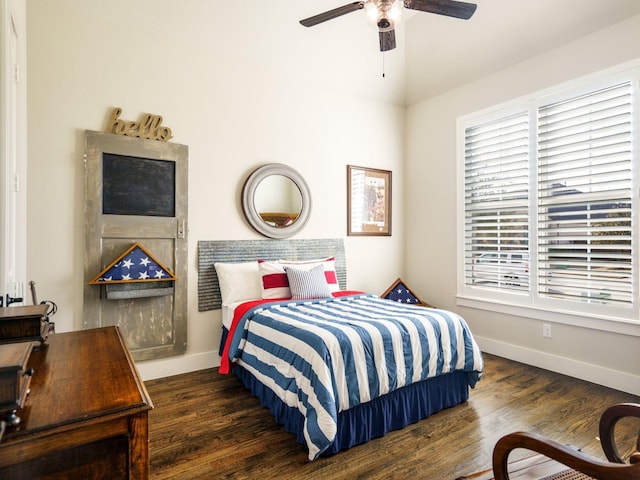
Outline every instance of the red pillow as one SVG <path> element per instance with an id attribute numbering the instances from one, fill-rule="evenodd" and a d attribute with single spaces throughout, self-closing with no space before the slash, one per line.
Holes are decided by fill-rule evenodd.
<path id="1" fill-rule="evenodd" d="M 340 289 L 335 268 L 335 257 L 330 257 L 325 259 L 302 261 L 292 261 L 284 260 L 272 261 L 258 260 L 258 267 L 262 288 L 262 299 L 291 298 L 292 295 L 284 266 L 292 266 L 309 270 L 319 265 L 323 266 L 325 276 L 329 290 L 333 293 Z"/>

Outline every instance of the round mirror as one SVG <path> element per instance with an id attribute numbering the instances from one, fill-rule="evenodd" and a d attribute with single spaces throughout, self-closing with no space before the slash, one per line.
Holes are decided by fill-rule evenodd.
<path id="1" fill-rule="evenodd" d="M 297 171 L 284 164 L 273 163 L 262 166 L 250 174 L 243 187 L 242 196 L 242 206 L 246 219 L 255 230 L 267 237 L 281 239 L 290 237 L 301 231 L 310 216 L 311 204 L 310 192 L 306 183 Z"/>

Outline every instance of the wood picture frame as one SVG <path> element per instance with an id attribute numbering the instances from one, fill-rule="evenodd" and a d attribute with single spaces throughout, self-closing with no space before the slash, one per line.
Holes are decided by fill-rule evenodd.
<path id="1" fill-rule="evenodd" d="M 347 236 L 391 236 L 392 185 L 392 171 L 347 165 Z"/>
<path id="2" fill-rule="evenodd" d="M 431 308 L 436 308 L 420 299 L 407 285 L 400 277 L 380 296 L 383 298 L 405 304 L 424 306 Z"/>

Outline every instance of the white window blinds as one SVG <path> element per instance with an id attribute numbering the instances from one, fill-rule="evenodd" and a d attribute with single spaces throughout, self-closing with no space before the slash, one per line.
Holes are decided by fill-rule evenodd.
<path id="1" fill-rule="evenodd" d="M 632 231 L 632 183 L 634 98 L 632 82 L 627 82 L 535 107 L 533 103 L 520 113 L 467 125 L 464 131 L 465 222 L 464 227 L 464 284 L 473 287 L 489 288 L 500 291 L 527 291 L 541 298 L 545 298 L 623 306 L 634 304 L 634 285 Z"/>
<path id="2" fill-rule="evenodd" d="M 631 223 L 632 185 L 631 175 L 632 155 L 632 88 L 630 83 L 625 83 L 539 108 L 537 136 L 538 160 L 538 274 L 539 292 L 541 296 L 601 303 L 632 304 L 632 227 Z"/>
<path id="3" fill-rule="evenodd" d="M 529 146 L 529 123 L 527 111 L 509 117 L 470 127 L 465 129 L 465 283 L 469 285 L 480 285 L 509 290 L 529 290 L 528 240 L 529 177 L 528 168 Z"/>

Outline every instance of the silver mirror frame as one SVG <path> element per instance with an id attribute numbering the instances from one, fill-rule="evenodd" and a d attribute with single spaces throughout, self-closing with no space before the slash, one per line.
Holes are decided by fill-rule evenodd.
<path id="1" fill-rule="evenodd" d="M 258 232 L 267 237 L 275 239 L 283 239 L 288 238 L 300 232 L 307 222 L 310 216 L 311 210 L 311 198 L 310 191 L 306 182 L 302 176 L 294 169 L 286 165 L 278 163 L 272 163 L 263 165 L 252 172 L 247 179 L 243 187 L 242 194 L 242 206 L 245 217 L 251 226 Z M 280 175 L 289 178 L 296 185 L 300 192 L 301 198 L 301 211 L 295 222 L 288 226 L 284 227 L 275 227 L 265 222 L 260 215 L 255 206 L 255 192 L 260 182 L 272 175 Z"/>

